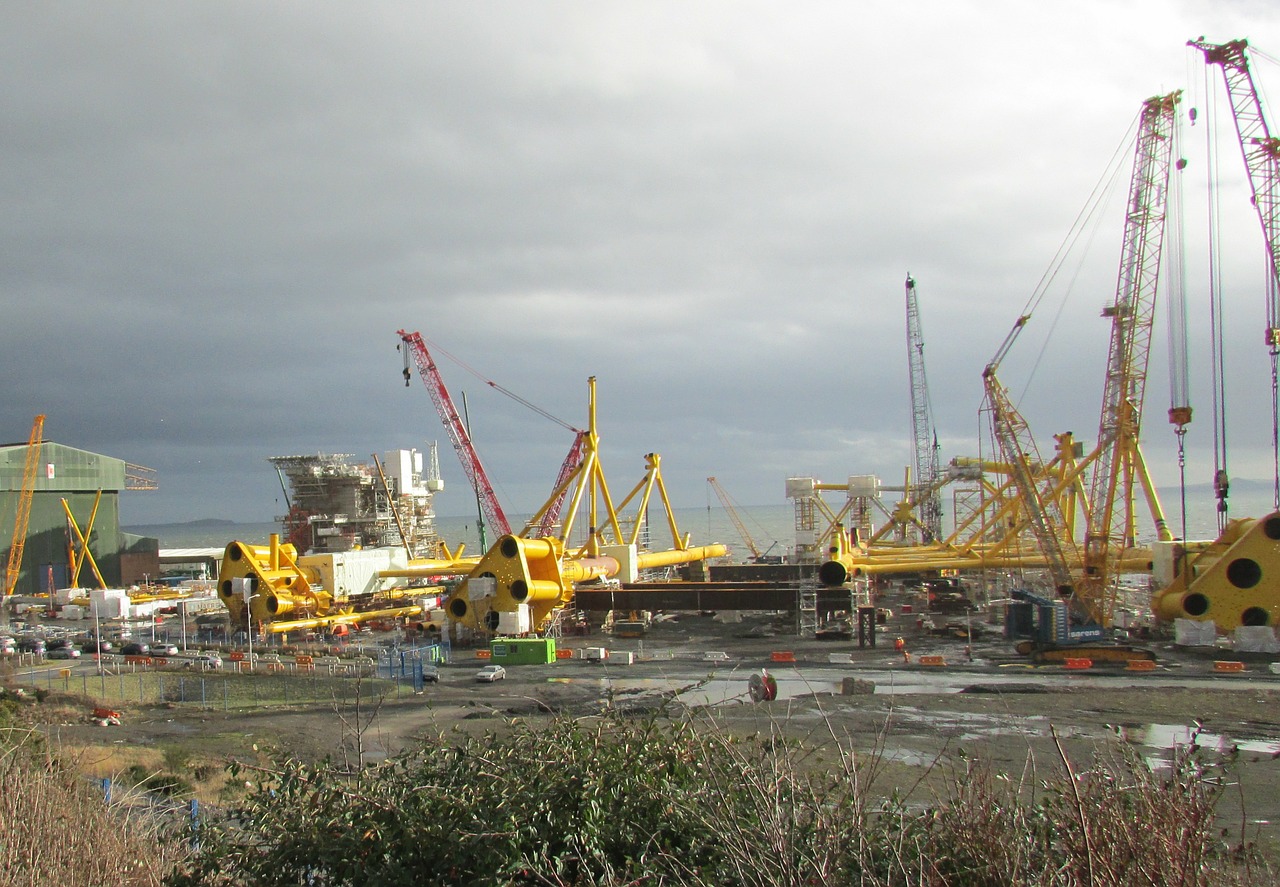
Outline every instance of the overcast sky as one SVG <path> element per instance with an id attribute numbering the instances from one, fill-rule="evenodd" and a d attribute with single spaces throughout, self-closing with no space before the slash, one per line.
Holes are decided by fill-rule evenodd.
<path id="1" fill-rule="evenodd" d="M 1000 371 L 1046 452 L 1058 430 L 1095 438 L 1109 330 L 1099 311 L 1114 297 L 1131 128 L 1143 99 L 1184 87 L 1184 106 L 1204 105 L 1205 66 L 1187 38 L 1238 39 L 1280 56 L 1280 6 L 1269 0 L 1194 2 L 937 2 L 103 3 L 6 3 L 0 11 L 1 328 L 0 440 L 24 442 L 37 412 L 47 414 L 46 439 L 157 469 L 160 491 L 122 496 L 124 524 L 216 518 L 265 522 L 284 510 L 271 455 L 374 452 L 438 442 L 446 490 L 435 502 L 439 514 L 469 514 L 475 505 L 422 381 L 404 387 L 396 329 L 416 330 L 479 373 L 435 355 L 456 401 L 466 392 L 476 444 L 509 514 L 542 504 L 572 436 L 484 383 L 493 380 L 573 425 L 586 425 L 588 376 L 597 377 L 603 464 L 616 496 L 642 477 L 644 453 L 656 451 L 677 505 L 704 506 L 713 474 L 740 504 L 783 504 L 786 477 L 876 474 L 897 485 L 911 456 L 903 278 L 917 278 L 930 391 L 944 460 L 989 446 L 982 431 L 982 374 L 1118 150 L 1125 150 L 1117 192 L 1088 249 L 1037 311 Z M 1237 147 L 1221 156 L 1230 471 L 1239 478 L 1271 479 L 1270 371 L 1263 343 L 1263 247 Z M 1195 418 L 1189 436 L 1189 481 L 1208 482 L 1214 469 L 1202 220 L 1187 230 Z M 1161 308 L 1149 376 L 1144 446 L 1160 484 L 1177 483 Z M 1188 209 L 1204 206 L 1203 119 L 1185 140 Z M 1259 61 L 1258 77 L 1280 97 L 1280 71 Z"/>

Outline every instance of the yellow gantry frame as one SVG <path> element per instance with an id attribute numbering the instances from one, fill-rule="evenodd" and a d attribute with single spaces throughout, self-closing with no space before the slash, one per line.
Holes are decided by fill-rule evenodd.
<path id="1" fill-rule="evenodd" d="M 71 578 L 71 588 L 79 587 L 79 576 L 85 560 L 87 559 L 94 575 L 99 583 L 99 587 L 105 589 L 107 586 L 89 549 L 88 540 L 92 533 L 102 494 L 102 490 L 98 490 L 86 529 L 82 532 L 74 517 L 66 498 L 60 500 L 75 539 L 79 544 L 79 553 L 75 552 L 73 547 L 70 558 Z"/>
<path id="2" fill-rule="evenodd" d="M 503 535 L 445 602 L 451 619 L 470 625 L 496 630 L 498 614 L 515 611 L 520 605 L 528 605 L 534 629 L 541 629 L 572 599 L 574 584 L 616 577 L 624 566 L 605 549 L 623 556 L 617 549 L 635 550 L 644 527 L 645 515 L 655 492 L 661 501 L 672 540 L 672 548 L 664 551 L 635 551 L 632 565 L 636 570 L 678 565 L 727 555 L 727 546 L 718 544 L 691 548 L 689 534 L 681 535 L 660 471 L 660 456 L 654 452 L 645 455 L 646 474 L 615 506 L 600 459 L 597 424 L 595 377 L 589 379 L 588 423 L 581 462 L 556 488 L 527 524 L 522 535 Z M 559 536 L 534 539 L 528 536 L 548 511 L 572 488 Z M 589 522 L 585 540 L 575 551 L 568 550 L 573 529 L 585 504 Z M 629 532 L 625 532 L 621 512 L 634 502 L 636 510 Z M 472 580 L 493 580 L 491 591 L 481 583 Z"/>

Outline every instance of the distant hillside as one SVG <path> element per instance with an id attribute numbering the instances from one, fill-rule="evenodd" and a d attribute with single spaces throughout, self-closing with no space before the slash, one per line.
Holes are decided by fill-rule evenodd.
<path id="1" fill-rule="evenodd" d="M 191 521 L 157 524 L 136 525 L 121 527 L 127 531 L 143 528 L 167 527 L 196 529 L 225 527 L 235 525 L 235 521 L 211 518 L 206 518 Z"/>

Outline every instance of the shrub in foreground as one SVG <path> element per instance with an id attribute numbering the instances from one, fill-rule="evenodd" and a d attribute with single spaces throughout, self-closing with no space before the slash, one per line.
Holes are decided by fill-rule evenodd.
<path id="1" fill-rule="evenodd" d="M 1138 758 L 1122 755 L 1077 774 L 1064 753 L 1055 779 L 1036 784 L 1002 777 L 975 761 L 950 775 L 947 795 L 924 807 L 875 791 L 874 764 L 859 766 L 847 749 L 835 768 L 810 766 L 808 749 L 775 735 L 740 738 L 708 725 L 620 718 L 584 721 L 564 718 L 539 727 L 518 722 L 499 735 L 445 737 L 377 767 L 349 775 L 332 766 L 285 761 L 271 771 L 246 771 L 256 785 L 244 803 L 202 829 L 199 853 L 171 885 L 551 884 L 562 885 L 724 884 L 1001 885 L 1241 884 L 1259 881 L 1257 870 L 1228 853 L 1212 823 L 1219 782 L 1207 778 L 1195 752 L 1180 757 L 1170 769 L 1152 773 Z"/>

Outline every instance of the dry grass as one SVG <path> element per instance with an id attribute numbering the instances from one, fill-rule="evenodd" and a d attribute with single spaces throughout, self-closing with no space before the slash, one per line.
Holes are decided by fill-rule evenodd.
<path id="1" fill-rule="evenodd" d="M 62 764 L 32 732 L 21 728 L 6 728 L 0 736 L 0 883 L 14 887 L 49 885 L 122 885 L 144 887 L 163 884 L 163 878 L 186 853 L 185 845 L 172 834 L 170 822 L 143 806 L 129 806 L 120 795 L 108 806 L 100 789 Z"/>

